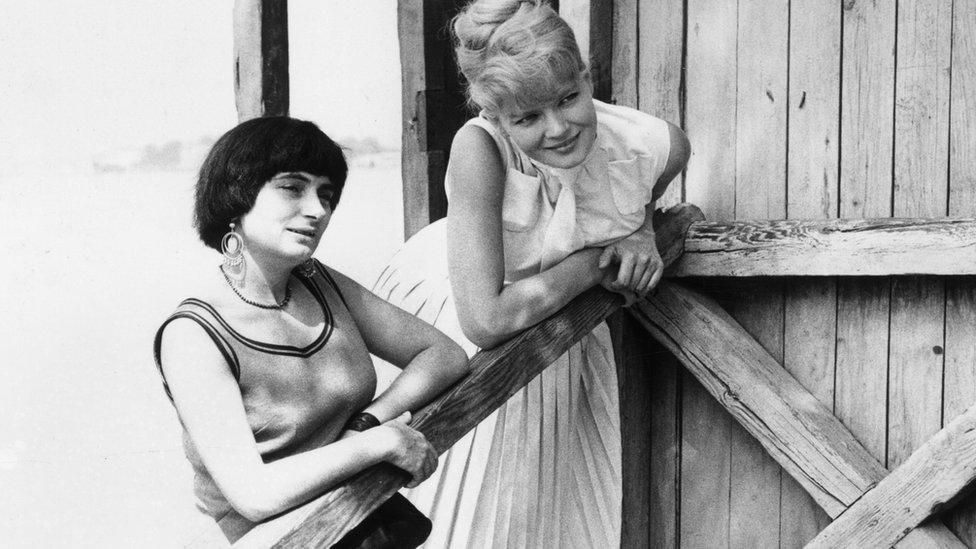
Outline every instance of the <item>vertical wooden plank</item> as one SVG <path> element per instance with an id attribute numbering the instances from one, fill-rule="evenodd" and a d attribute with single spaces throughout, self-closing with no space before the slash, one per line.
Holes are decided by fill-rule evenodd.
<path id="1" fill-rule="evenodd" d="M 687 168 L 686 199 L 698 205 L 709 219 L 728 220 L 734 217 L 735 164 L 736 88 L 737 11 L 735 3 L 687 0 L 687 85 L 686 128 L 694 151 Z M 727 547 L 729 543 L 730 439 L 732 426 L 730 417 L 689 373 L 682 376 L 682 427 L 679 544 L 686 547 Z"/>
<path id="2" fill-rule="evenodd" d="M 841 135 L 840 179 L 839 186 L 840 217 L 883 217 L 891 215 L 891 161 L 892 157 L 895 24 L 895 3 L 869 0 L 843 1 L 842 10 Z M 887 280 L 840 279 L 838 285 L 835 414 L 873 455 L 883 462 L 886 449 L 886 398 L 889 297 L 889 284 Z"/>
<path id="3" fill-rule="evenodd" d="M 955 0 L 954 9 L 951 85 L 949 175 L 949 217 L 976 217 L 976 141 L 976 0 Z M 976 323 L 973 318 L 973 310 L 970 306 L 973 280 L 949 280 L 950 298 L 948 302 L 947 317 L 944 424 L 948 422 L 976 401 L 976 339 Z"/>
<path id="4" fill-rule="evenodd" d="M 976 158 L 972 153 L 976 148 L 976 0 L 954 0 L 953 5 L 951 64 L 949 170 L 949 216 L 976 217 Z M 976 400 L 976 323 L 976 277 L 947 279 L 945 366 L 943 424 L 948 423 Z M 946 515 L 948 525 L 966 543 L 976 546 L 976 495 L 970 495 Z"/>
<path id="5" fill-rule="evenodd" d="M 461 0 L 398 0 L 398 25 L 400 37 L 400 57 L 403 76 L 402 101 L 403 121 L 402 170 L 404 201 L 404 230 L 407 238 L 428 224 L 446 215 L 447 201 L 443 184 L 451 142 L 455 133 L 470 115 L 465 105 L 463 86 L 455 64 L 448 23 L 458 10 Z"/>
<path id="6" fill-rule="evenodd" d="M 704 0 L 687 0 L 687 11 L 686 128 L 693 151 L 688 163 L 685 188 L 686 200 L 699 206 L 708 219 L 731 219 L 735 200 L 735 160 L 736 94 L 736 70 L 737 10 L 734 2 L 708 2 Z"/>
<path id="7" fill-rule="evenodd" d="M 651 414 L 651 439 L 648 544 L 643 547 L 678 547 L 678 528 L 680 515 L 679 498 L 681 451 L 681 373 L 683 369 L 677 359 L 656 341 L 652 340 L 648 346 L 651 355 L 645 359 L 645 367 L 651 366 L 651 375 L 649 398 Z"/>
<path id="8" fill-rule="evenodd" d="M 639 109 L 677 125 L 684 127 L 681 99 L 683 72 L 682 62 L 685 42 L 684 29 L 684 2 L 680 0 L 642 0 L 638 5 L 638 60 L 637 93 Z M 684 191 L 684 176 L 678 176 L 658 202 L 658 206 L 666 208 L 683 201 Z"/>
<path id="9" fill-rule="evenodd" d="M 651 501 L 652 487 L 662 480 L 652 476 L 652 432 L 654 419 L 654 402 L 651 392 L 651 372 L 656 369 L 650 349 L 653 342 L 629 315 L 619 312 L 608 319 L 615 342 L 614 351 L 617 358 L 621 426 L 623 486 L 621 548 L 635 548 L 648 547 L 653 529 L 651 525 Z M 611 76 L 611 103 L 637 108 L 637 65 L 638 53 L 637 0 L 613 0 L 613 18 Z M 667 483 L 674 484 L 673 479 L 663 479 Z"/>
<path id="10" fill-rule="evenodd" d="M 288 114 L 289 102 L 287 0 L 236 0 L 234 6 L 235 98 L 239 121 L 264 116 L 282 116 Z"/>
<path id="11" fill-rule="evenodd" d="M 779 465 L 745 429 L 735 422 L 731 431 L 731 476 L 729 505 L 730 519 L 729 547 L 736 548 L 780 547 L 780 490 L 782 471 Z M 781 364 L 783 355 L 783 285 L 781 280 L 770 280 L 766 285 L 756 288 L 746 296 L 736 299 L 729 308 L 729 313 Z"/>
<path id="12" fill-rule="evenodd" d="M 951 37 L 951 0 L 904 0 L 898 4 L 895 105 L 894 216 L 935 217 L 946 215 L 948 166 L 949 76 Z M 941 427 L 945 292 L 943 280 L 930 278 L 898 277 L 892 283 L 890 332 L 889 381 L 888 468 L 895 468 Z"/>
<path id="13" fill-rule="evenodd" d="M 682 413 L 681 402 L 681 373 L 683 369 L 671 353 L 664 352 L 654 355 L 652 380 L 650 394 L 652 440 L 650 470 L 651 477 L 649 534 L 647 547 L 678 547 L 680 469 L 681 455 L 680 422 Z M 682 126 L 680 95 L 683 82 L 682 57 L 684 53 L 684 2 L 680 0 L 641 0 L 637 5 L 637 107 L 643 111 Z M 658 207 L 665 208 L 683 201 L 683 176 L 678 176 L 658 202 Z"/>
<path id="14" fill-rule="evenodd" d="M 611 75 L 611 101 L 615 104 L 638 108 L 638 58 L 639 54 L 638 5 L 638 0 L 613 0 L 612 18 L 613 22 Z"/>
<path id="15" fill-rule="evenodd" d="M 612 64 L 614 41 L 613 1 L 572 0 L 560 0 L 558 7 L 559 14 L 572 28 L 579 44 L 582 56 L 588 63 L 594 89 L 594 97 L 603 101 L 612 102 Z"/>
<path id="16" fill-rule="evenodd" d="M 404 209 L 404 227 L 405 239 L 410 237 L 429 223 L 428 192 L 428 165 L 426 153 L 426 113 L 424 43 L 424 17 L 422 0 L 399 0 L 397 5 L 400 64 L 401 68 L 402 98 L 401 171 Z"/>
<path id="17" fill-rule="evenodd" d="M 789 70 L 787 217 L 797 219 L 829 219 L 837 216 L 837 176 L 838 164 L 841 21 L 838 5 L 818 0 L 792 0 L 790 5 Z M 790 281 L 787 288 L 784 310 L 784 367 L 821 402 L 832 409 L 836 344 L 836 281 L 810 279 Z M 829 518 L 790 475 L 782 475 L 780 541 L 781 547 L 802 547 L 831 522 Z"/>
<path id="18" fill-rule="evenodd" d="M 622 548 L 649 547 L 650 521 L 650 500 L 651 488 L 658 480 L 652 477 L 651 465 L 652 461 L 651 442 L 653 416 L 651 394 L 652 375 L 654 370 L 653 341 L 631 316 L 619 311 L 606 319 L 611 331 L 617 368 L 621 424 L 623 489 L 621 543 Z"/>
<path id="19" fill-rule="evenodd" d="M 735 217 L 739 219 L 780 219 L 786 216 L 786 123 L 787 111 L 789 2 L 785 0 L 739 0 L 738 5 L 738 44 L 736 144 Z M 736 424 L 732 430 L 730 513 L 730 547 L 779 547 L 781 468 L 746 431 Z M 772 281 L 761 289 L 737 301 L 730 313 L 782 364 L 783 355 L 783 287 L 779 281 Z"/>

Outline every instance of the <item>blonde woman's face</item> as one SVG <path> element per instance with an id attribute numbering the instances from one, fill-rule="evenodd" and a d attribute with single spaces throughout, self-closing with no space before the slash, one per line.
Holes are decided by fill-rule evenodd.
<path id="1" fill-rule="evenodd" d="M 528 108 L 522 108 L 506 103 L 499 110 L 497 123 L 519 148 L 535 161 L 556 168 L 572 168 L 583 162 L 594 145 L 596 134 L 596 115 L 592 100 L 592 86 L 588 75 L 582 75 L 578 80 L 561 87 L 558 96 Z"/>

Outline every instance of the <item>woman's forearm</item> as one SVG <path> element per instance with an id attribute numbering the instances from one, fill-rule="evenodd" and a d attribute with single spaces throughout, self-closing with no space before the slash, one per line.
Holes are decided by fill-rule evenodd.
<path id="1" fill-rule="evenodd" d="M 598 266 L 601 249 L 584 249 L 573 254 L 554 266 L 540 273 L 505 286 L 494 300 L 489 309 L 474 315 L 481 324 L 469 327 L 464 332 L 481 348 L 490 348 L 555 313 L 584 291 L 600 282 L 604 272 Z"/>
<path id="2" fill-rule="evenodd" d="M 448 339 L 447 344 L 433 345 L 417 354 L 404 368 L 387 389 L 369 405 L 363 411 L 371 414 L 382 422 L 397 417 L 405 411 L 415 411 L 435 398 L 468 372 L 468 360 L 463 350 Z"/>
<path id="3" fill-rule="evenodd" d="M 325 446 L 283 458 L 266 464 L 260 463 L 234 474 L 240 481 L 231 486 L 220 486 L 234 509 L 250 521 L 258 522 L 306 502 L 333 486 L 368 467 L 386 461 L 395 443 L 383 427 L 368 430 L 331 443 Z"/>

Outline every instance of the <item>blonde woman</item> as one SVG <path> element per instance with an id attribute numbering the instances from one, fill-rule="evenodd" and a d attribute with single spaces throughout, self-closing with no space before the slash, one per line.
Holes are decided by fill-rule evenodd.
<path id="1" fill-rule="evenodd" d="M 469 101 L 480 113 L 460 128 L 453 142 L 446 181 L 449 200 L 448 220 L 432 224 L 409 241 L 380 279 L 378 293 L 427 320 L 461 343 L 469 353 L 494 346 L 554 313 L 587 288 L 599 284 L 629 296 L 647 294 L 662 276 L 662 261 L 656 249 L 651 219 L 656 200 L 688 161 L 689 144 L 681 129 L 647 114 L 593 100 L 591 78 L 569 26 L 544 1 L 478 0 L 469 3 L 453 21 L 457 62 L 466 82 Z M 621 519 L 621 456 L 616 373 L 608 330 L 601 324 L 442 457 L 442 470 L 408 495 L 435 523 L 427 547 L 619 547 Z"/>

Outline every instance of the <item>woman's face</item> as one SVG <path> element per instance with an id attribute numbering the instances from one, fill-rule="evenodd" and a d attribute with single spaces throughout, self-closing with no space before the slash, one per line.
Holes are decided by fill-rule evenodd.
<path id="1" fill-rule="evenodd" d="M 289 264 L 298 264 L 310 258 L 317 247 L 332 214 L 330 202 L 335 189 L 327 177 L 314 175 L 303 172 L 283 172 L 273 177 L 261 188 L 250 211 L 241 218 L 240 229 L 246 248 L 252 257 L 266 257 L 282 260 Z"/>
<path id="2" fill-rule="evenodd" d="M 588 74 L 584 74 L 577 80 L 561 87 L 558 95 L 540 104 L 524 109 L 506 103 L 499 111 L 498 124 L 517 146 L 533 160 L 555 168 L 572 168 L 583 162 L 594 145 L 596 134 L 596 115 L 592 100 L 592 88 Z"/>

